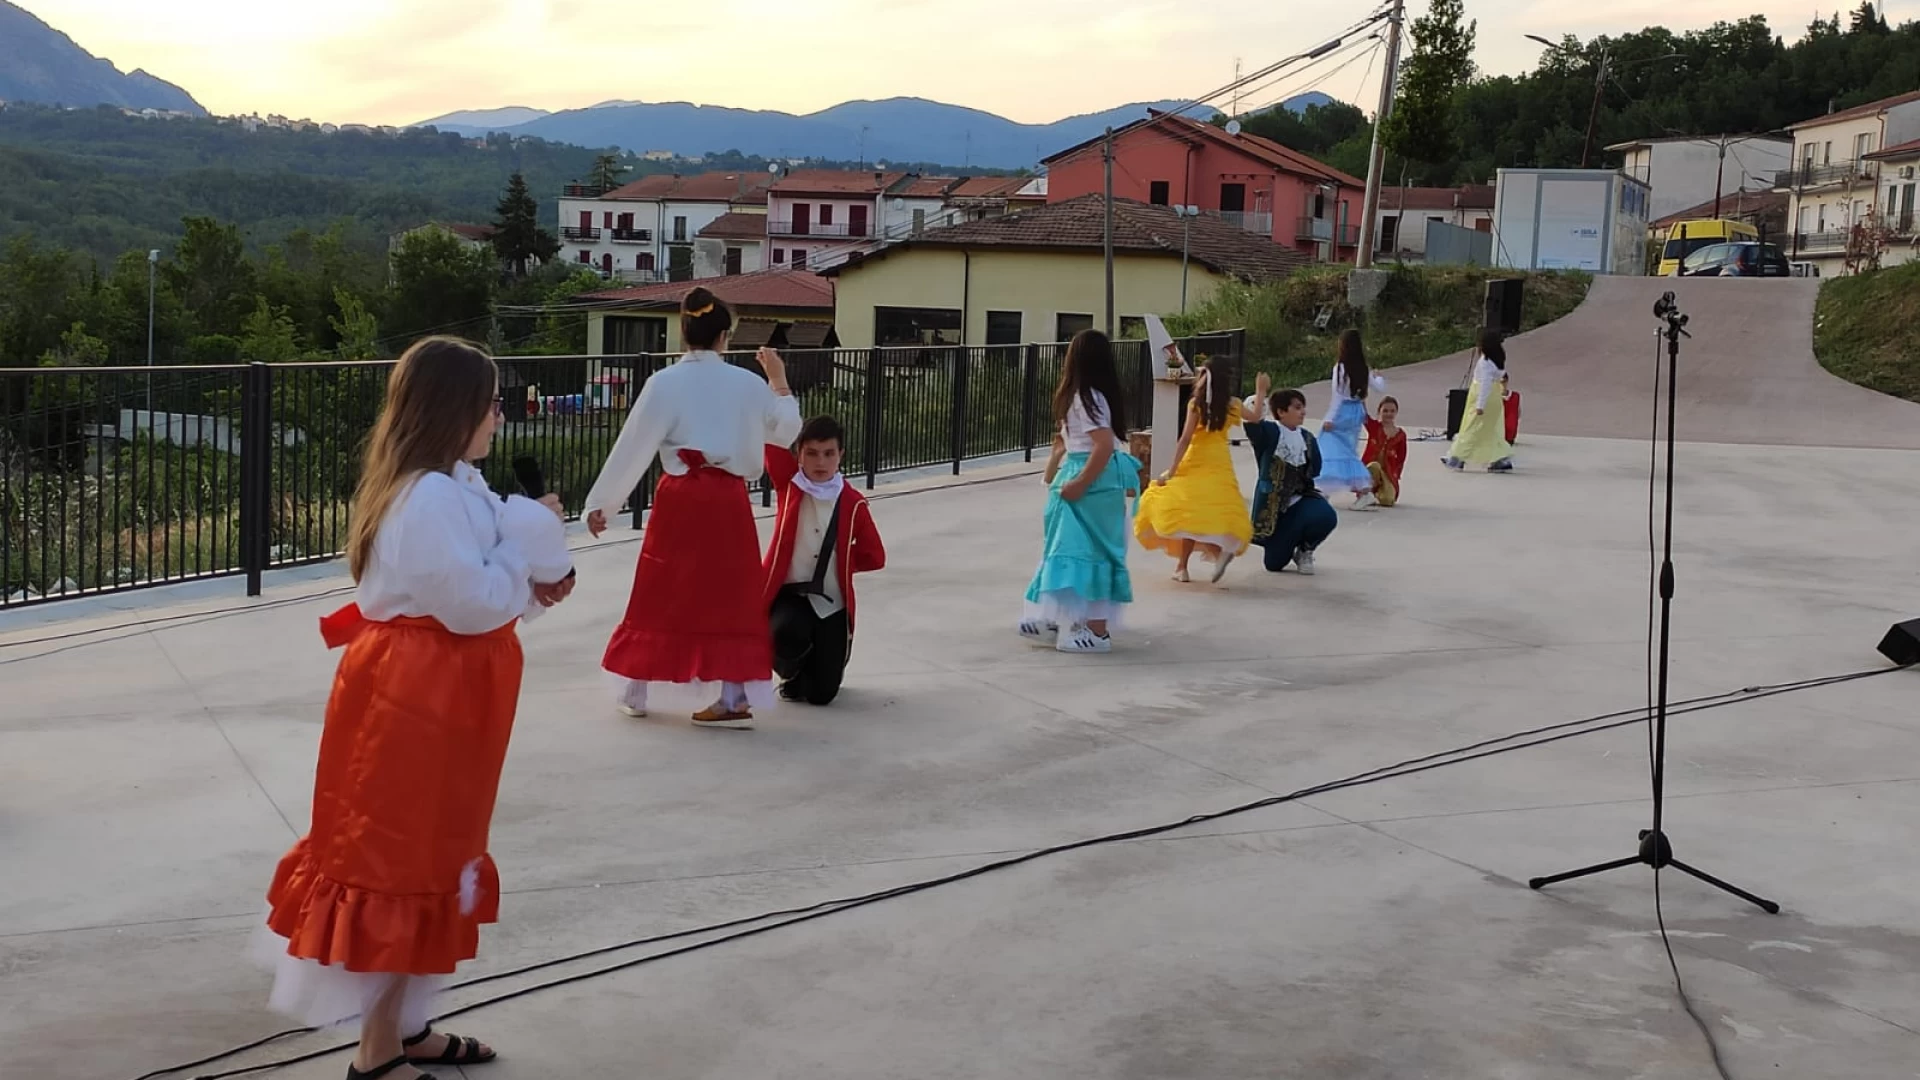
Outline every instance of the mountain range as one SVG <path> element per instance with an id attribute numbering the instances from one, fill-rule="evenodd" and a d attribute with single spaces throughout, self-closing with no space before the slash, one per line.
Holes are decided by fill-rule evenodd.
<path id="1" fill-rule="evenodd" d="M 206 111 L 186 90 L 141 70 L 123 74 L 111 61 L 96 57 L 34 15 L 5 0 L 0 0 L 0 101 L 20 101 L 77 107 L 102 105 L 206 115 Z"/>
<path id="2" fill-rule="evenodd" d="M 1183 102 L 1141 102 L 1045 124 L 1023 124 L 983 111 L 908 96 L 878 101 L 851 101 L 805 115 L 684 103 L 606 102 L 583 109 L 549 112 L 522 106 L 447 114 L 416 124 L 475 137 L 500 131 L 589 147 L 615 147 L 639 153 L 663 151 L 690 158 L 731 150 L 772 158 L 819 158 L 828 160 L 942 164 L 951 166 L 1009 169 L 1032 167 L 1048 155 L 1144 117 L 1149 109 L 1177 109 Z M 1312 91 L 1284 101 L 1281 106 L 1296 111 L 1334 99 Z"/>

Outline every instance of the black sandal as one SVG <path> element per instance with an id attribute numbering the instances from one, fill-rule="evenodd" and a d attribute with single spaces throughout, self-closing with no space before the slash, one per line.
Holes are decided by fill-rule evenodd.
<path id="1" fill-rule="evenodd" d="M 405 1060 L 414 1065 L 442 1065 L 465 1066 L 483 1064 L 493 1061 L 498 1056 L 491 1048 L 484 1048 L 480 1041 L 472 1038 L 449 1034 L 446 1047 L 439 1055 L 430 1058 L 408 1055 Z M 424 1041 L 435 1033 L 430 1025 L 416 1036 L 403 1040 L 402 1046 L 410 1048 Z M 374 1074 L 369 1074 L 362 1080 L 373 1080 Z"/>
<path id="2" fill-rule="evenodd" d="M 347 1080 L 379 1080 L 400 1067 L 411 1064 L 408 1058 L 405 1054 L 367 1072 L 362 1072 L 350 1065 L 347 1071 Z"/>

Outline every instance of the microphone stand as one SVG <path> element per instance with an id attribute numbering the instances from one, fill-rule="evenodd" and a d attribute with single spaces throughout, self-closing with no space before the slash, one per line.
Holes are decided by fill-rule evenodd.
<path id="1" fill-rule="evenodd" d="M 1529 887 L 1537 891 L 1551 884 L 1644 863 L 1657 871 L 1670 867 L 1756 905 L 1768 914 L 1778 914 L 1779 905 L 1708 874 L 1675 858 L 1664 830 L 1664 786 L 1669 687 L 1670 619 L 1675 579 L 1672 557 L 1677 366 L 1681 337 L 1691 337 L 1685 329 L 1689 318 L 1677 308 L 1673 292 L 1667 292 L 1654 306 L 1654 317 L 1664 320 L 1667 355 L 1666 492 L 1663 559 L 1659 577 L 1660 612 L 1659 623 L 1656 706 L 1653 718 L 1654 744 L 1651 776 L 1652 798 L 1652 829 L 1640 831 L 1638 849 L 1633 856 L 1529 880 Z"/>

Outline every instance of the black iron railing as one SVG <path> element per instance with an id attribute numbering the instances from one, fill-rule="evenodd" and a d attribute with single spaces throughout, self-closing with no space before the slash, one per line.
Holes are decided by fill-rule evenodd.
<path id="1" fill-rule="evenodd" d="M 0 370 L 0 608 L 215 576 L 246 575 L 249 595 L 258 595 L 264 571 L 335 559 L 343 550 L 364 441 L 379 413 L 391 361 Z M 1061 344 L 793 350 L 784 355 L 804 416 L 834 415 L 847 430 L 846 471 L 871 487 L 882 474 L 947 466 L 957 475 L 965 461 L 1021 453 L 1029 460 L 1052 440 L 1051 400 L 1067 347 Z M 512 460 L 529 455 L 541 463 L 549 486 L 576 516 L 639 391 L 673 356 L 500 357 L 504 421 L 484 470 L 497 490 L 513 490 Z M 1149 425 L 1153 377 L 1164 362 L 1141 341 L 1116 342 L 1125 416 L 1131 429 Z M 1187 356 L 1226 356 L 1238 386 L 1245 334 L 1234 330 L 1182 341 Z M 657 474 L 643 481 L 628 504 L 636 512 L 648 506 Z M 753 369 L 751 353 L 728 359 Z"/>

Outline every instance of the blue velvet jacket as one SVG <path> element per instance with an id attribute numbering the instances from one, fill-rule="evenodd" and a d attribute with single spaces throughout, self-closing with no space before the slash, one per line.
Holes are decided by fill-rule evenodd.
<path id="1" fill-rule="evenodd" d="M 1304 465 L 1293 465 L 1277 454 L 1280 425 L 1272 419 L 1244 425 L 1245 435 L 1255 454 L 1258 474 L 1251 510 L 1255 543 L 1261 542 L 1273 533 L 1278 519 L 1295 495 L 1305 498 L 1325 498 L 1312 484 L 1321 471 L 1322 459 L 1314 434 L 1302 428 L 1307 460 Z"/>

